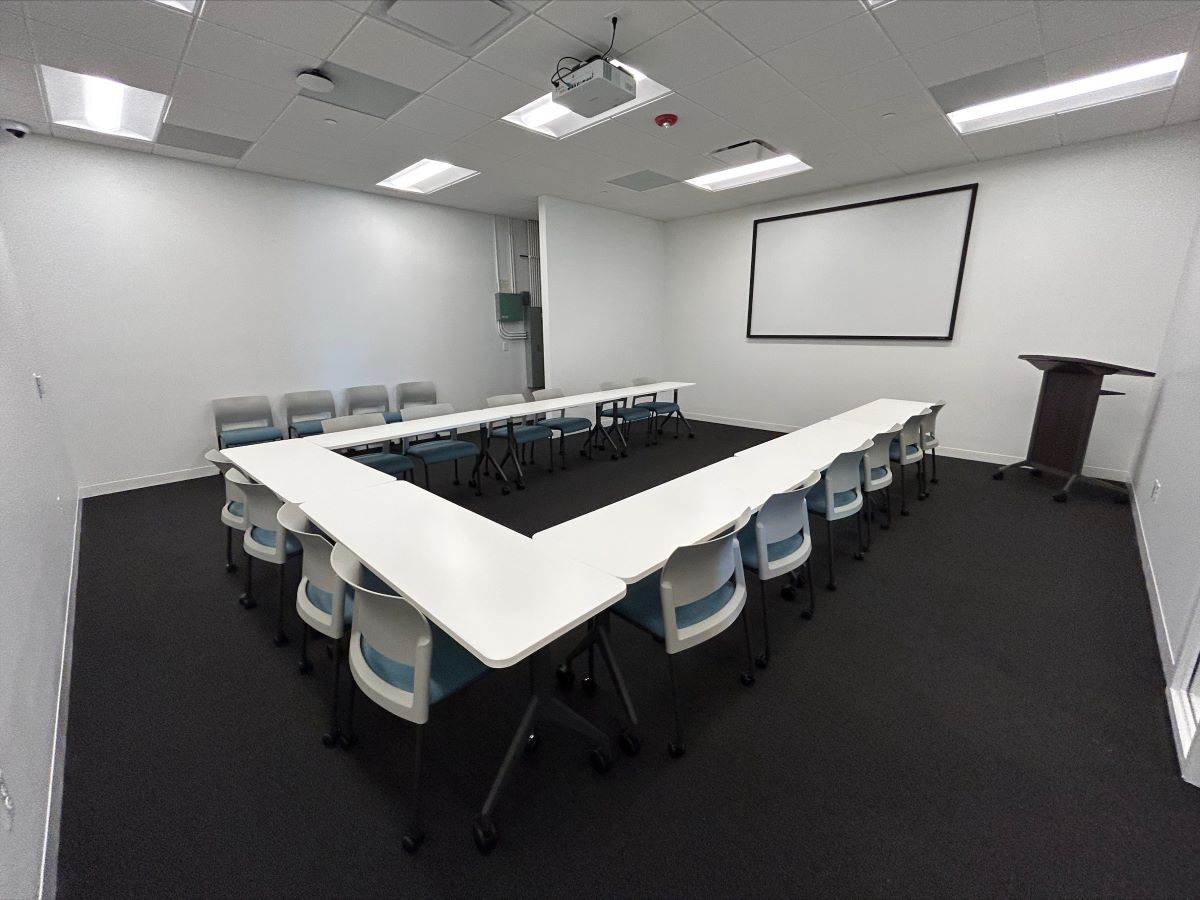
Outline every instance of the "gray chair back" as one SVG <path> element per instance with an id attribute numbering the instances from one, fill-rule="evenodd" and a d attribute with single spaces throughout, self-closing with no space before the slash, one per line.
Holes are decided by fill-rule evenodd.
<path id="1" fill-rule="evenodd" d="M 379 412 L 373 412 L 338 417 L 324 420 L 322 424 L 323 433 L 332 433 L 387 424 L 383 414 Z"/>
<path id="2" fill-rule="evenodd" d="M 390 411 L 387 387 L 381 385 L 372 385 L 351 387 L 346 390 L 346 412 L 350 415 L 361 413 L 375 412 L 384 413 Z"/>
<path id="3" fill-rule="evenodd" d="M 396 391 L 397 397 L 397 408 L 401 410 L 413 406 L 437 404 L 437 392 L 435 383 L 431 381 L 416 381 L 398 384 Z"/>
<path id="4" fill-rule="evenodd" d="M 269 399 L 263 395 L 222 398 L 212 401 L 214 420 L 219 444 L 222 433 L 228 430 L 253 427 L 275 426 Z"/>
<path id="5" fill-rule="evenodd" d="M 298 422 L 332 418 L 336 415 L 334 399 L 331 391 L 325 390 L 306 391 L 286 393 L 283 398 L 283 404 L 287 426 L 289 430 Z"/>

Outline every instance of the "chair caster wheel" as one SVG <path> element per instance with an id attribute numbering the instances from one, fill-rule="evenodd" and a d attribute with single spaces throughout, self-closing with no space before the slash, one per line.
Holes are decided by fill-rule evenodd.
<path id="1" fill-rule="evenodd" d="M 911 514 L 910 513 L 907 509 L 904 509 L 900 511 L 900 515 L 903 517 L 907 517 Z"/>
<path id="2" fill-rule="evenodd" d="M 790 585 L 786 585 L 781 590 L 781 597 L 786 601 L 794 601 L 796 597 L 796 588 Z"/>
<path id="3" fill-rule="evenodd" d="M 225 569 L 227 573 L 232 573 L 237 571 L 239 569 L 235 563 L 226 563 Z"/>
<path id="4" fill-rule="evenodd" d="M 769 659 L 765 655 L 761 655 L 755 658 L 755 665 L 760 669 L 764 669 L 768 668 L 769 663 Z"/>
<path id="5" fill-rule="evenodd" d="M 618 743 L 622 752 L 631 757 L 636 756 L 641 749 L 642 743 L 640 736 L 636 732 L 626 729 L 621 731 L 618 737 Z"/>
<path id="6" fill-rule="evenodd" d="M 936 478 L 931 478 L 930 481 L 931 484 L 939 484 L 939 480 Z"/>
<path id="7" fill-rule="evenodd" d="M 526 489 L 526 485 L 522 482 L 518 482 L 517 484 L 517 488 L 519 491 L 523 491 Z"/>
<path id="8" fill-rule="evenodd" d="M 325 644 L 325 651 L 327 658 L 334 659 L 334 645 L 331 641 Z"/>
<path id="9" fill-rule="evenodd" d="M 998 472 L 993 473 L 992 478 L 995 480 L 1004 480 L 1004 472 L 1000 471 L 996 471 Z"/>
<path id="10" fill-rule="evenodd" d="M 879 527 L 880 527 L 880 530 L 884 530 L 885 531 L 890 529 L 890 525 L 886 523 L 881 523 Z"/>
<path id="11" fill-rule="evenodd" d="M 410 854 L 415 854 L 419 849 L 423 843 L 425 836 L 424 832 L 409 832 L 404 835 L 401 842 L 403 849 Z"/>
<path id="12" fill-rule="evenodd" d="M 586 675 L 581 681 L 581 686 L 585 694 L 592 696 L 596 693 L 597 687 L 595 680 L 591 675 Z"/>
<path id="13" fill-rule="evenodd" d="M 829 581 L 826 586 L 826 590 L 831 591 L 837 591 L 837 585 L 834 581 Z"/>
<path id="14" fill-rule="evenodd" d="M 588 455 L 586 450 L 580 450 L 579 452 L 579 456 L 582 457 L 587 457 L 587 454 Z"/>
<path id="15" fill-rule="evenodd" d="M 345 750 L 349 750 L 357 745 L 357 736 L 353 733 L 340 733 L 338 737 L 338 744 L 341 749 Z"/>
<path id="16" fill-rule="evenodd" d="M 806 621 L 812 620 L 813 616 L 813 612 L 810 610 L 805 610 L 800 613 L 802 619 Z"/>
<path id="17" fill-rule="evenodd" d="M 624 458 L 628 457 L 628 452 L 623 450 L 620 454 L 620 456 Z"/>
<path id="18" fill-rule="evenodd" d="M 559 687 L 565 690 L 569 690 L 573 687 L 575 679 L 575 673 L 567 664 L 563 663 L 556 668 L 556 679 Z"/>
<path id="19" fill-rule="evenodd" d="M 281 647 L 288 645 L 290 641 L 286 634 L 280 630 L 272 639 L 274 646 Z"/>
<path id="20" fill-rule="evenodd" d="M 299 661 L 298 668 L 299 675 L 306 675 L 311 673 L 313 666 L 311 661 L 307 659 Z"/>
<path id="21" fill-rule="evenodd" d="M 1065 491 L 1061 491 L 1053 494 L 1053 500 L 1059 503 L 1063 503 L 1067 501 L 1068 497 L 1067 493 Z"/>
<path id="22" fill-rule="evenodd" d="M 684 745 L 677 743 L 673 741 L 669 741 L 668 746 L 668 752 L 670 757 L 674 759 L 679 759 L 684 755 L 685 751 Z"/>
<path id="23" fill-rule="evenodd" d="M 506 486 L 504 486 L 501 490 L 502 495 L 507 496 L 510 494 L 510 488 Z"/>
<path id="24" fill-rule="evenodd" d="M 611 751 L 603 747 L 593 747 L 589 752 L 589 759 L 592 766 L 595 771 L 601 774 L 607 773 L 611 770 L 613 763 L 613 757 Z"/>
<path id="25" fill-rule="evenodd" d="M 332 749 L 338 746 L 341 737 L 340 732 L 334 731 L 322 735 L 321 742 L 327 748 Z"/>
<path id="26" fill-rule="evenodd" d="M 251 595 L 243 594 L 238 598 L 238 602 L 244 609 L 249 610 L 256 608 L 257 602 Z"/>
<path id="27" fill-rule="evenodd" d="M 740 676 L 741 683 L 748 687 L 753 685 L 756 680 L 754 676 L 751 672 L 743 672 Z"/>
<path id="28" fill-rule="evenodd" d="M 498 836 L 494 823 L 488 817 L 478 816 L 474 822 L 472 828 L 472 835 L 477 848 L 481 854 L 486 854 L 492 851 L 496 845 Z"/>
<path id="29" fill-rule="evenodd" d="M 523 753 L 526 758 L 534 756 L 540 745 L 541 738 L 537 732 L 531 732 L 527 737 L 523 749 Z"/>
<path id="30" fill-rule="evenodd" d="M 852 557 L 857 561 L 863 561 L 865 558 L 865 554 L 861 551 L 857 551 Z"/>
<path id="31" fill-rule="evenodd" d="M 616 461 L 620 458 L 618 454 L 615 453 L 611 455 L 611 460 Z"/>
<path id="32" fill-rule="evenodd" d="M 694 433 L 689 433 L 688 438 L 690 439 L 694 439 L 695 437 Z"/>

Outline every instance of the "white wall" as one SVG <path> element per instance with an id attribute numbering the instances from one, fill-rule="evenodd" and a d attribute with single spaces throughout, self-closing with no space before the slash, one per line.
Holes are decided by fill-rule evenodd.
<path id="1" fill-rule="evenodd" d="M 1185 126 L 1137 136 L 1054 150 L 668 223 L 666 233 L 668 362 L 658 368 L 671 377 L 699 382 L 685 398 L 693 415 L 782 428 L 806 424 L 880 395 L 944 398 L 950 403 L 938 424 L 942 445 L 1001 462 L 1024 457 L 1041 374 L 1016 355 L 1036 353 L 1089 357 L 1155 370 L 1200 200 L 1200 128 Z M 756 218 L 976 181 L 980 188 L 953 342 L 749 341 L 744 338 L 752 222 Z M 1147 379 L 1112 379 L 1112 387 L 1129 395 L 1102 400 L 1087 458 L 1092 470 L 1124 479 L 1131 470 L 1153 388 Z M 894 301 L 904 303 L 902 285 Z"/>
<path id="2" fill-rule="evenodd" d="M 550 197 L 540 197 L 539 212 L 547 385 L 561 388 L 569 394 L 596 390 L 601 381 L 626 382 L 637 376 L 668 378 L 662 349 L 665 245 L 663 223 L 576 202 Z"/>
<path id="3" fill-rule="evenodd" d="M 1200 545 L 1200 475 L 1196 452 L 1200 447 L 1200 225 L 1194 232 L 1188 264 L 1182 279 L 1158 368 L 1158 388 L 1143 451 L 1136 470 L 1134 488 L 1151 583 L 1158 602 L 1165 667 L 1169 670 L 1180 654 L 1186 629 L 1200 595 L 1200 566 L 1195 555 Z M 1155 480 L 1162 484 L 1157 500 L 1150 500 Z"/>
<path id="4" fill-rule="evenodd" d="M 53 883 L 57 825 L 57 797 L 52 811 L 49 796 L 56 730 L 60 676 L 64 655 L 64 622 L 70 606 L 77 516 L 77 491 L 55 409 L 54 393 L 39 400 L 32 374 L 39 371 L 39 347 L 24 300 L 23 288 L 10 263 L 5 232 L 0 228 L 0 453 L 4 457 L 0 470 L 0 623 L 0 771 L 14 809 L 10 817 L 0 805 L 0 897 L 35 897 L 38 893 L 49 818 L 49 859 L 46 876 Z"/>
<path id="5" fill-rule="evenodd" d="M 163 473 L 203 473 L 203 454 L 214 442 L 209 401 L 217 397 L 326 388 L 339 392 L 351 385 L 434 379 L 440 396 L 461 408 L 478 408 L 485 396 L 523 388 L 523 345 L 504 353 L 494 320 L 495 256 L 491 216 L 90 145 L 33 136 L 5 147 L 0 227 L 7 235 L 13 265 L 46 340 L 45 366 L 72 432 L 73 463 L 84 492 L 152 483 Z"/>

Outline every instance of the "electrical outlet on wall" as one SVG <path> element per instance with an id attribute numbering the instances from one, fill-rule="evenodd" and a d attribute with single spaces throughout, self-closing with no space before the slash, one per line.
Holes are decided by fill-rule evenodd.
<path id="1" fill-rule="evenodd" d="M 1150 495 L 1150 499 L 1152 503 L 1156 503 L 1160 494 L 1162 486 L 1161 482 L 1155 478 Z"/>
<path id="2" fill-rule="evenodd" d="M 502 341 L 502 350 L 506 352 L 509 351 L 510 347 L 509 346 L 509 342 L 505 341 Z"/>

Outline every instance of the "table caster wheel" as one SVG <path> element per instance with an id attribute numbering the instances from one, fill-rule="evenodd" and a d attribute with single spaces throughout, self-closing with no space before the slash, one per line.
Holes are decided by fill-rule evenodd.
<path id="1" fill-rule="evenodd" d="M 338 744 L 341 749 L 345 750 L 349 750 L 357 744 L 357 736 L 353 733 L 340 733 L 338 739 Z"/>
<path id="2" fill-rule="evenodd" d="M 272 639 L 274 646 L 281 647 L 288 645 L 290 641 L 286 634 L 280 630 Z"/>
<path id="3" fill-rule="evenodd" d="M 688 436 L 689 439 L 695 439 L 695 434 L 693 433 L 689 433 Z"/>
<path id="4" fill-rule="evenodd" d="M 741 683 L 745 686 L 752 686 L 756 680 L 752 672 L 743 672 L 740 676 Z"/>
<path id="5" fill-rule="evenodd" d="M 496 845 L 498 837 L 497 829 L 489 817 L 479 816 L 474 822 L 472 828 L 472 835 L 477 848 L 481 854 L 486 854 L 492 851 Z"/>
<path id="6" fill-rule="evenodd" d="M 313 666 L 311 661 L 307 659 L 299 661 L 298 668 L 299 674 L 304 675 L 311 673 Z"/>
<path id="7" fill-rule="evenodd" d="M 613 763 L 613 757 L 611 753 L 607 748 L 601 747 L 593 747 L 589 752 L 589 759 L 594 770 L 599 773 L 604 774 L 611 770 Z"/>
<path id="8" fill-rule="evenodd" d="M 755 663 L 756 667 L 760 669 L 764 669 L 768 668 L 769 660 L 767 656 L 763 655 L 756 656 Z"/>
<path id="9" fill-rule="evenodd" d="M 790 585 L 785 585 L 781 590 L 781 597 L 786 601 L 794 601 L 796 597 L 796 588 Z"/>
<path id="10" fill-rule="evenodd" d="M 1003 480 L 1005 473 L 1001 471 L 993 472 L 992 478 L 995 480 Z"/>
<path id="11" fill-rule="evenodd" d="M 522 491 L 526 489 L 526 486 L 524 482 L 518 482 L 517 485 L 517 490 Z"/>
<path id="12" fill-rule="evenodd" d="M 323 745 L 327 748 L 332 749 L 338 746 L 341 736 L 339 731 L 335 730 L 334 731 L 324 734 L 321 739 Z"/>
<path id="13" fill-rule="evenodd" d="M 533 756 L 536 752 L 540 745 L 540 735 L 536 732 L 532 732 L 527 736 L 523 751 L 524 756 L 528 758 Z"/>
<path id="14" fill-rule="evenodd" d="M 803 620 L 808 621 L 812 620 L 813 616 L 813 611 L 807 609 L 801 612 L 800 616 Z"/>
<path id="15" fill-rule="evenodd" d="M 668 752 L 670 757 L 674 759 L 679 759 L 684 755 L 685 751 L 684 745 L 677 743 L 673 741 L 669 741 L 668 746 Z"/>
<path id="16" fill-rule="evenodd" d="M 402 838 L 401 844 L 404 850 L 410 854 L 415 854 L 422 845 L 426 834 L 422 831 L 406 833 Z"/>
<path id="17" fill-rule="evenodd" d="M 575 674 L 572 668 L 565 663 L 562 663 L 556 669 L 556 679 L 559 687 L 565 690 L 569 690 L 574 686 Z"/>
<path id="18" fill-rule="evenodd" d="M 1068 497 L 1067 493 L 1065 491 L 1061 491 L 1053 494 L 1053 500 L 1059 503 L 1063 503 L 1067 501 Z"/>
<path id="19" fill-rule="evenodd" d="M 619 455 L 623 458 L 627 458 L 628 456 L 628 452 L 626 451 L 622 451 Z"/>
<path id="20" fill-rule="evenodd" d="M 227 563 L 225 567 L 226 572 L 229 573 L 235 572 L 239 569 L 235 563 Z"/>
<path id="21" fill-rule="evenodd" d="M 621 731 L 618 737 L 618 743 L 622 751 L 628 756 L 636 756 L 642 746 L 642 742 L 640 736 L 636 732 L 626 729 Z"/>
<path id="22" fill-rule="evenodd" d="M 510 494 L 510 489 L 508 486 L 504 486 L 501 490 L 502 495 L 507 496 Z"/>
<path id="23" fill-rule="evenodd" d="M 615 453 L 611 455 L 611 459 L 616 462 L 619 458 L 619 455 Z"/>
<path id="24" fill-rule="evenodd" d="M 238 602 L 244 609 L 249 610 L 256 608 L 257 603 L 253 596 L 247 594 L 243 594 L 238 598 Z"/>
<path id="25" fill-rule="evenodd" d="M 595 680 L 591 675 L 586 675 L 581 681 L 581 686 L 583 690 L 587 695 L 592 696 L 596 693 L 597 688 Z"/>

